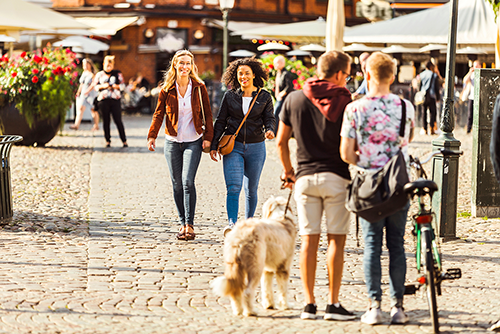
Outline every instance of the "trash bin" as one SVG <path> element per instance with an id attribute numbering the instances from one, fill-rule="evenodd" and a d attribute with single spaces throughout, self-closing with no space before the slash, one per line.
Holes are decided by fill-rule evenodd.
<path id="1" fill-rule="evenodd" d="M 13 218 L 12 199 L 11 181 L 9 156 L 13 143 L 19 142 L 23 140 L 23 136 L 13 135 L 0 135 L 0 156 L 1 160 L 0 171 L 0 223 Z"/>

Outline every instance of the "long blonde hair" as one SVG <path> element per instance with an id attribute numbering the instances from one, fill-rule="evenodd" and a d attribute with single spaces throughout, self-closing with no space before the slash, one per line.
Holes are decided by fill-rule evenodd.
<path id="1" fill-rule="evenodd" d="M 83 60 L 87 62 L 89 64 L 90 64 L 92 74 L 96 74 L 97 70 L 96 71 L 96 67 L 93 61 L 89 58 L 84 58 Z"/>
<path id="2" fill-rule="evenodd" d="M 194 61 L 194 56 L 190 51 L 186 50 L 178 50 L 175 54 L 170 63 L 169 69 L 165 72 L 164 77 L 164 81 L 162 85 L 162 89 L 167 92 L 173 85 L 176 79 L 177 72 L 175 67 L 178 62 L 180 57 L 185 56 L 189 56 L 191 59 L 192 67 L 189 75 L 191 79 L 199 83 L 203 83 L 198 74 L 198 69 Z"/>

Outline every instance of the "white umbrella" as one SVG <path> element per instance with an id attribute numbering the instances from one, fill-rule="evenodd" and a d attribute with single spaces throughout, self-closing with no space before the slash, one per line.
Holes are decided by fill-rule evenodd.
<path id="1" fill-rule="evenodd" d="M 392 46 L 385 48 L 384 47 L 381 51 L 385 53 L 418 53 L 419 51 L 419 49 L 415 48 L 407 48 L 400 45 L 392 45 Z"/>
<path id="2" fill-rule="evenodd" d="M 328 3 L 327 21 L 326 30 L 326 46 L 327 50 L 341 50 L 344 45 L 343 40 L 345 23 L 344 6 L 344 0 L 329 0 Z"/>
<path id="3" fill-rule="evenodd" d="M 16 40 L 15 38 L 8 36 L 2 34 L 1 36 L 0 34 L 0 42 L 15 42 Z"/>
<path id="4" fill-rule="evenodd" d="M 302 50 L 293 50 L 286 53 L 287 56 L 312 56 L 311 52 Z"/>
<path id="5" fill-rule="evenodd" d="M 22 0 L 0 0 L 0 31 L 5 30 L 41 30 L 74 29 L 85 29 L 90 28 L 88 25 L 78 22 L 70 16 Z"/>
<path id="6" fill-rule="evenodd" d="M 253 52 L 248 50 L 240 49 L 241 50 L 236 50 L 229 53 L 228 55 L 232 57 L 243 58 L 251 57 L 255 55 L 257 55 Z"/>
<path id="7" fill-rule="evenodd" d="M 446 45 L 438 44 L 428 44 L 428 45 L 423 47 L 418 50 L 421 52 L 425 52 L 438 50 L 440 51 L 447 50 L 447 46 Z"/>
<path id="8" fill-rule="evenodd" d="M 299 22 L 284 24 L 278 24 L 260 28 L 234 31 L 231 35 L 242 35 L 242 37 L 249 35 L 254 35 L 261 36 L 272 39 L 284 40 L 297 43 L 321 43 L 324 41 L 326 32 L 326 23 L 323 18 L 319 18 L 316 20 Z"/>
<path id="9" fill-rule="evenodd" d="M 489 52 L 485 48 L 473 47 L 467 47 L 459 49 L 455 52 L 458 54 L 488 54 Z M 494 48 L 491 52 L 492 53 L 494 52 Z"/>
<path id="10" fill-rule="evenodd" d="M 288 50 L 291 48 L 286 45 L 278 43 L 272 42 L 264 44 L 263 44 L 256 48 L 260 51 L 281 50 Z"/>
<path id="11" fill-rule="evenodd" d="M 92 54 L 96 54 L 101 51 L 105 51 L 109 49 L 109 45 L 100 41 L 93 39 L 81 36 L 70 36 L 65 39 L 58 42 L 54 43 L 55 46 L 72 47 L 79 47 L 78 51 L 83 53 Z"/>
<path id="12" fill-rule="evenodd" d="M 372 47 L 367 46 L 364 44 L 354 43 L 350 45 L 343 47 L 343 51 L 350 52 L 358 51 L 359 52 L 368 52 L 377 51 L 381 49 L 382 48 Z"/>
<path id="13" fill-rule="evenodd" d="M 323 46 L 318 44 L 308 44 L 306 45 L 302 46 L 298 49 L 305 51 L 318 52 L 324 52 L 326 51 L 326 47 Z"/>

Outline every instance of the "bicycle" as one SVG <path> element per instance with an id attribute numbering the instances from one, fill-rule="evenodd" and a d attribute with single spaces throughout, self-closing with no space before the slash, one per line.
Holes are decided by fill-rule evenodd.
<path id="1" fill-rule="evenodd" d="M 461 279 L 461 268 L 448 269 L 445 273 L 443 270 L 438 238 L 436 238 L 433 226 L 433 218 L 435 214 L 431 209 L 426 207 L 425 198 L 427 194 L 431 202 L 434 193 L 438 188 L 437 184 L 433 181 L 428 179 L 422 165 L 430 161 L 433 156 L 440 154 L 444 157 L 461 155 L 464 152 L 456 152 L 443 149 L 432 152 L 422 163 L 418 158 L 410 156 L 410 166 L 416 170 L 418 179 L 405 185 L 404 190 L 410 197 L 413 200 L 416 195 L 418 198 L 418 213 L 412 217 L 414 224 L 412 233 L 415 237 L 416 241 L 416 263 L 418 274 L 417 283 L 415 284 L 406 286 L 405 294 L 414 294 L 422 287 L 426 288 L 427 299 L 429 306 L 434 333 L 439 333 L 439 325 L 436 293 L 441 296 L 441 284 L 443 280 Z"/>

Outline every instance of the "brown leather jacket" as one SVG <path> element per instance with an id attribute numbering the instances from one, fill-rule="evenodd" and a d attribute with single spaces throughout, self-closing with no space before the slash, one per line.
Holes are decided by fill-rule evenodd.
<path id="1" fill-rule="evenodd" d="M 168 91 L 162 89 L 159 94 L 157 107 L 153 116 L 151 125 L 148 134 L 148 138 L 157 138 L 160 129 L 163 123 L 163 119 L 166 114 L 166 119 L 165 134 L 172 136 L 177 136 L 178 116 L 178 103 L 176 86 L 174 83 Z M 212 114 L 207 90 L 204 84 L 191 79 L 192 85 L 191 102 L 193 113 L 193 122 L 197 133 L 202 135 L 203 118 L 201 112 L 201 105 L 198 90 L 201 89 L 205 119 L 206 122 L 204 139 L 211 142 L 213 138 L 213 125 Z"/>

